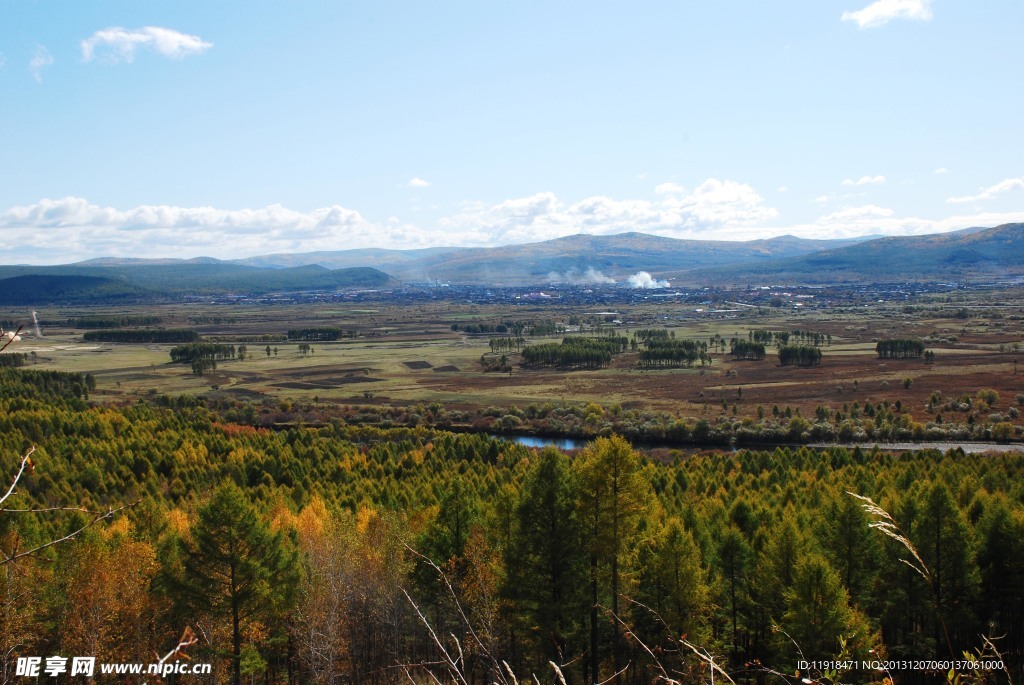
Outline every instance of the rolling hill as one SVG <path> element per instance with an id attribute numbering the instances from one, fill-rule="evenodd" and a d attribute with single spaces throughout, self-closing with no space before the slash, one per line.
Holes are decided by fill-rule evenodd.
<path id="1" fill-rule="evenodd" d="M 701 282 L 745 281 L 802 283 L 932 281 L 978 282 L 1012 279 L 1024 276 L 1024 223 L 1013 223 L 986 229 L 970 229 L 949 233 L 918 236 L 886 237 L 796 257 L 772 260 L 762 264 L 743 264 L 691 272 L 686 279 Z"/>
<path id="2" fill-rule="evenodd" d="M 279 269 L 261 268 L 202 258 L 195 260 L 96 260 L 72 265 L 39 267 L 27 266 L 0 266 L 0 305 L 99 302 L 139 302 L 176 299 L 188 295 L 259 295 L 282 292 L 333 290 L 348 288 L 392 288 L 399 283 L 389 275 L 371 267 L 332 269 L 311 265 Z"/>

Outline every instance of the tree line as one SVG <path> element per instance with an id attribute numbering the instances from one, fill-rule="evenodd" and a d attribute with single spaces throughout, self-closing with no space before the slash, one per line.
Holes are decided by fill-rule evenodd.
<path id="1" fill-rule="evenodd" d="M 68 325 L 74 328 L 83 329 L 116 328 L 120 328 L 157 325 L 162 321 L 161 317 L 152 315 L 123 315 L 119 316 L 103 315 L 93 315 L 68 319 Z"/>
<path id="2" fill-rule="evenodd" d="M 293 341 L 315 342 L 324 341 L 335 341 L 345 338 L 354 339 L 358 337 L 358 331 L 354 330 L 346 330 L 336 327 L 310 327 L 312 328 L 294 329 L 287 330 L 287 339 Z"/>
<path id="3" fill-rule="evenodd" d="M 109 330 L 89 331 L 83 334 L 83 341 L 90 342 L 139 343 L 192 343 L 201 340 L 197 331 L 189 329 L 113 329 Z"/>

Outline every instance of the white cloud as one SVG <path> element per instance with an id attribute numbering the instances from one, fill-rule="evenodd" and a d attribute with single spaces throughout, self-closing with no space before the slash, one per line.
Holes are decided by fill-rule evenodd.
<path id="1" fill-rule="evenodd" d="M 225 210 L 208 207 L 187 208 L 162 205 L 147 205 L 125 210 L 95 205 L 82 198 L 68 197 L 57 200 L 44 200 L 32 205 L 14 207 L 0 213 L 0 254 L 38 254 L 32 261 L 62 262 L 96 256 L 193 256 L 206 255 L 227 258 L 270 253 L 367 247 L 380 243 L 413 247 L 426 245 L 428 236 L 417 228 L 406 225 L 379 226 L 370 223 L 359 212 L 336 205 L 302 213 L 276 204 L 260 209 Z M 54 252 L 58 244 L 62 253 Z"/>
<path id="2" fill-rule="evenodd" d="M 134 60 L 136 51 L 140 49 L 152 50 L 165 57 L 173 59 L 182 59 L 188 56 L 199 54 L 212 47 L 212 43 L 202 40 L 199 36 L 184 34 L 174 30 L 155 26 L 148 26 L 138 29 L 126 29 L 119 27 L 112 27 L 97 31 L 90 37 L 81 41 L 82 59 L 87 62 L 97 58 L 110 63 L 126 62 L 130 63 Z"/>
<path id="3" fill-rule="evenodd" d="M 423 188 L 430 187 L 432 184 L 428 181 L 421 178 L 416 177 L 409 180 L 407 184 L 410 187 L 419 188 Z"/>
<path id="4" fill-rule="evenodd" d="M 880 184 L 884 184 L 886 180 L 886 177 L 882 175 L 877 175 L 875 176 L 863 176 L 856 180 L 849 178 L 842 181 L 841 185 L 846 186 L 859 186 Z"/>
<path id="5" fill-rule="evenodd" d="M 640 200 L 618 200 L 603 196 L 593 196 L 566 206 L 551 192 L 538 193 L 530 197 L 508 200 L 493 206 L 467 206 L 459 213 L 439 220 L 439 227 L 475 237 L 475 244 L 504 244 L 545 240 L 578 233 L 601 235 L 633 231 L 679 237 L 700 237 L 708 231 L 720 229 L 732 230 L 776 219 L 779 211 L 765 205 L 762 197 L 748 185 L 728 180 L 708 179 L 691 192 L 675 183 L 662 183 L 654 190 L 660 197 L 656 201 Z"/>
<path id="6" fill-rule="evenodd" d="M 951 197 L 946 200 L 949 203 L 965 203 L 989 200 L 993 199 L 998 195 L 1016 189 L 1024 189 L 1024 177 L 1006 179 L 990 187 L 981 189 L 977 195 L 956 197 Z"/>
<path id="7" fill-rule="evenodd" d="M 871 235 L 916 235 L 1021 221 L 1023 212 L 979 213 L 935 219 L 899 216 L 893 210 L 875 205 L 850 205 L 827 213 L 808 223 L 773 227 L 779 212 L 766 205 L 752 188 L 740 183 L 710 179 L 693 191 L 665 195 L 657 200 L 620 200 L 598 196 L 567 204 L 548 192 L 488 205 L 476 202 L 463 203 L 458 212 L 442 218 L 430 226 L 420 226 L 391 215 L 374 223 L 355 210 L 336 205 L 301 212 L 278 205 L 252 209 L 147 205 L 124 209 L 97 205 L 81 198 L 49 199 L 0 211 L 0 263 L 65 263 L 101 256 L 124 257 L 185 257 L 208 256 L 229 259 L 256 255 L 370 247 L 409 248 L 436 246 L 490 246 L 544 240 L 580 233 L 604 235 L 633 231 L 676 238 L 726 240 L 748 240 L 786 234 L 812 238 L 838 238 Z M 562 275 L 562 279 L 595 282 L 605 275 L 587 272 Z"/>
<path id="8" fill-rule="evenodd" d="M 785 186 L 781 186 L 777 188 L 777 192 L 783 193 L 788 191 L 788 187 Z"/>
<path id="9" fill-rule="evenodd" d="M 860 10 L 844 12 L 840 18 L 844 21 L 855 21 L 861 29 L 879 27 L 895 19 L 929 20 L 933 17 L 931 9 L 932 0 L 878 0 Z"/>
<path id="10" fill-rule="evenodd" d="M 34 79 L 38 82 L 42 83 L 42 70 L 54 63 L 54 59 L 45 46 L 37 44 L 32 57 L 29 62 L 29 71 Z"/>
<path id="11" fill-rule="evenodd" d="M 944 167 L 940 167 L 936 169 L 935 169 L 933 173 L 939 175 L 946 174 L 950 172 Z"/>

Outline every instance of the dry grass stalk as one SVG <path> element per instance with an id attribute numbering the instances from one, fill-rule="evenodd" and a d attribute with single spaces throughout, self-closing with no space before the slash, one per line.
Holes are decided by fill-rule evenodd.
<path id="1" fill-rule="evenodd" d="M 916 562 L 916 564 L 907 559 L 899 559 L 918 573 L 931 585 L 932 581 L 932 576 L 927 566 L 921 558 L 913 543 L 909 540 L 889 513 L 870 498 L 848 491 L 846 493 L 860 501 L 862 509 L 873 519 L 869 527 L 877 530 L 899 543 L 909 552 Z"/>

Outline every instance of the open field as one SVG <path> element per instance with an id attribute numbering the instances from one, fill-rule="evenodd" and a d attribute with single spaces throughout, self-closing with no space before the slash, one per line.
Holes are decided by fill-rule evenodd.
<path id="1" fill-rule="evenodd" d="M 404 405 L 434 401 L 463 409 L 551 402 L 588 403 L 662 411 L 684 417 L 728 413 L 740 417 L 787 406 L 810 416 L 819 405 L 837 408 L 855 403 L 898 401 L 910 412 L 922 413 L 934 391 L 949 399 L 991 388 L 1000 393 L 1002 410 L 1011 406 L 1022 385 L 1014 373 L 1024 339 L 1024 307 L 1013 304 L 1016 292 L 995 291 L 901 304 L 871 303 L 837 309 L 745 308 L 718 315 L 699 314 L 702 309 L 667 301 L 588 306 L 553 303 L 479 304 L 447 300 L 398 304 L 380 300 L 346 306 L 313 304 L 213 305 L 148 307 L 143 310 L 97 308 L 40 310 L 44 338 L 27 335 L 18 351 L 32 354 L 36 368 L 91 372 L 97 379 L 96 401 L 115 401 L 145 394 L 200 394 L 248 400 L 256 398 L 349 405 Z M 628 335 L 639 329 L 666 328 L 677 339 L 715 340 L 746 339 L 750 330 L 813 331 L 829 336 L 820 365 L 804 368 L 780 366 L 771 345 L 764 361 L 735 361 L 726 344 L 712 349 L 710 366 L 660 370 L 639 370 L 637 351 L 618 355 L 606 369 L 569 371 L 557 368 L 523 368 L 515 351 L 509 352 L 512 373 L 482 372 L 481 355 L 490 355 L 490 340 L 507 334 L 471 334 L 451 329 L 455 325 L 549 320 L 566 326 L 569 336 Z M 160 328 L 191 328 L 206 339 L 247 345 L 247 358 L 220 362 L 216 371 L 196 377 L 187 364 L 170 364 L 170 344 L 124 344 L 85 342 L 73 323 L 83 316 L 141 314 L 160 316 Z M 889 337 L 919 337 L 935 352 L 935 360 L 878 360 L 874 341 Z M 350 331 L 354 337 L 335 342 L 312 342 L 308 352 L 285 337 L 289 329 L 328 326 Z M 564 334 L 525 337 L 525 343 L 558 342 Z M 18 312 L 2 312 L 2 319 L 15 320 Z M 272 342 L 251 342 L 261 336 L 272 336 Z"/>

